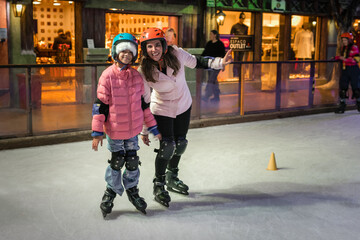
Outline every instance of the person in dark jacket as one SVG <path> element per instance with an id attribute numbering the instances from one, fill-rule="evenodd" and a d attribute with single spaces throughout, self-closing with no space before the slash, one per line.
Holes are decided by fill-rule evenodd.
<path id="1" fill-rule="evenodd" d="M 210 33 L 210 41 L 208 41 L 203 52 L 201 56 L 208 57 L 213 57 L 211 58 L 219 57 L 223 58 L 225 55 L 225 47 L 222 41 L 220 40 L 218 31 L 213 29 Z M 218 73 L 219 75 L 220 70 L 212 69 L 207 69 L 208 73 L 208 81 L 205 90 L 205 95 L 202 99 L 207 102 L 212 95 L 214 95 L 214 97 L 209 101 L 213 102 L 217 102 L 220 100 L 219 95 L 220 95 L 219 84 L 217 79 Z"/>
<path id="2" fill-rule="evenodd" d="M 248 35 L 248 26 L 244 24 L 244 23 L 246 16 L 244 12 L 241 12 L 239 16 L 239 22 L 233 25 L 230 32 L 231 35 Z M 243 61 L 244 56 L 244 52 L 234 52 L 234 62 L 239 62 Z M 239 76 L 238 64 L 234 64 L 233 67 L 233 77 L 238 78 Z"/>
<path id="3" fill-rule="evenodd" d="M 64 33 L 63 29 L 59 29 L 58 31 L 58 35 L 54 40 L 53 47 L 52 45 L 53 50 L 57 50 L 59 49 L 59 45 L 62 44 L 69 44 L 69 41 L 67 37 Z"/>
<path id="4" fill-rule="evenodd" d="M 67 41 L 70 46 L 69 48 L 71 51 L 72 47 L 72 45 L 71 38 L 72 40 L 71 36 L 71 32 L 70 31 L 66 31 L 65 34 L 67 38 Z"/>
<path id="5" fill-rule="evenodd" d="M 62 63 L 66 62 L 69 63 L 69 50 L 71 46 L 71 39 L 68 38 L 64 33 L 63 29 L 59 29 L 58 32 L 58 37 L 55 38 L 54 41 L 52 48 L 57 51 L 56 56 L 56 63 Z"/>

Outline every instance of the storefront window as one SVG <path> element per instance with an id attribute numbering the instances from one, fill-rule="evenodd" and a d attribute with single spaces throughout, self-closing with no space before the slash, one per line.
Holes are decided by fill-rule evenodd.
<path id="1" fill-rule="evenodd" d="M 356 19 L 353 24 L 353 28 L 352 32 L 354 36 L 354 43 L 360 50 L 360 19 Z"/>
<path id="2" fill-rule="evenodd" d="M 279 49 L 280 29 L 280 14 L 276 14 L 264 13 L 263 16 L 263 25 L 262 46 L 262 61 L 278 61 L 280 52 Z"/>
<path id="3" fill-rule="evenodd" d="M 34 32 L 34 48 L 37 56 L 36 61 L 38 63 L 75 63 L 75 50 L 72 46 L 75 44 L 74 23 L 74 5 L 69 1 L 61 1 L 61 5 L 54 5 L 52 1 L 35 1 L 33 6 Z M 57 49 L 53 49 L 54 40 L 60 35 L 58 33 L 61 28 L 63 31 L 62 39 L 67 44 L 63 46 L 65 51 L 60 51 L 63 53 L 59 56 Z"/>
<path id="4" fill-rule="evenodd" d="M 279 42 L 281 37 L 280 24 L 280 14 L 264 13 L 263 18 L 262 26 L 263 24 L 262 44 L 261 61 L 280 61 L 280 46 Z M 261 64 L 261 91 L 272 91 L 275 89 L 276 81 L 276 64 L 272 63 L 268 64 Z"/>
<path id="5" fill-rule="evenodd" d="M 303 16 L 293 15 L 291 19 L 291 43 L 290 60 L 315 60 L 315 45 L 316 31 L 317 23 L 316 18 L 307 16 Z M 300 63 L 294 65 L 290 72 L 290 79 L 309 78 L 310 74 L 310 64 L 304 63 Z"/>
<path id="6" fill-rule="evenodd" d="M 161 29 L 164 31 L 170 27 L 174 29 L 176 34 L 178 34 L 178 18 L 171 16 L 146 15 L 129 14 L 110 13 L 106 13 L 106 35 L 105 39 L 106 41 L 105 48 L 111 48 L 112 42 L 115 36 L 122 32 L 126 32 L 134 35 L 138 40 L 142 32 L 151 27 L 156 27 Z M 139 46 L 139 53 L 140 51 L 140 44 Z"/>
<path id="7" fill-rule="evenodd" d="M 251 17 L 252 13 L 250 12 L 226 11 L 222 11 L 226 14 L 224 25 L 219 26 L 220 40 L 222 40 L 225 46 L 226 50 L 230 50 L 230 43 L 229 39 L 234 35 L 253 35 L 251 28 L 252 23 L 251 22 Z M 239 77 L 239 72 L 237 64 L 232 64 L 218 75 L 218 82 L 229 81 L 238 81 Z M 239 62 L 248 61 L 252 61 L 253 57 L 252 52 L 233 52 L 233 57 L 234 61 Z M 247 79 L 249 75 L 249 71 L 247 66 L 243 65 L 245 75 Z"/>
<path id="8" fill-rule="evenodd" d="M 312 19 L 307 16 L 301 16 L 293 15 L 291 19 L 291 48 L 293 52 L 290 57 L 291 59 L 300 60 L 309 60 L 314 59 L 315 45 L 316 23 L 316 19 Z"/>
<path id="9" fill-rule="evenodd" d="M 230 34 L 231 32 L 231 28 L 237 23 L 239 23 L 240 14 L 243 13 L 245 17 L 243 24 L 245 24 L 248 28 L 248 34 L 253 34 L 250 32 L 251 26 L 251 13 L 249 12 L 243 12 L 227 11 L 223 11 L 226 15 L 224 24 L 221 26 L 219 26 L 219 33 L 222 34 Z"/>

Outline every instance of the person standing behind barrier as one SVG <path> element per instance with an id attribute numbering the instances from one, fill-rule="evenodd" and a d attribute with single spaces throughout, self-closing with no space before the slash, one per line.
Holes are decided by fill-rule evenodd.
<path id="1" fill-rule="evenodd" d="M 54 42 L 52 48 L 53 50 L 57 50 L 59 49 L 59 45 L 62 44 L 68 44 L 68 39 L 66 35 L 64 33 L 63 29 L 59 29 L 58 31 L 58 35 L 54 40 Z"/>
<path id="2" fill-rule="evenodd" d="M 201 56 L 208 57 L 213 57 L 211 58 L 219 57 L 223 58 L 225 55 L 225 47 L 223 43 L 220 39 L 220 38 L 219 34 L 217 30 L 212 30 L 210 33 L 210 39 L 211 40 L 206 43 L 205 48 Z M 208 74 L 208 79 L 205 90 L 205 94 L 203 98 L 202 99 L 207 102 L 212 95 L 215 96 L 209 101 L 213 102 L 217 102 L 221 99 L 219 98 L 220 92 L 218 80 L 217 78 L 220 71 L 220 70 L 213 69 L 209 69 L 207 70 Z"/>
<path id="3" fill-rule="evenodd" d="M 63 29 L 59 29 L 58 31 L 58 35 L 54 40 L 53 47 L 52 45 L 53 50 L 56 50 L 56 60 L 55 58 L 56 63 L 65 63 L 65 62 L 69 63 L 69 49 L 71 45 L 71 40 L 69 41 L 67 37 L 64 33 Z"/>
<path id="4" fill-rule="evenodd" d="M 176 34 L 174 29 L 172 28 L 167 28 L 165 32 L 165 38 L 168 46 L 170 46 L 175 45 L 176 47 Z"/>
<path id="5" fill-rule="evenodd" d="M 334 58 L 342 61 L 342 69 L 339 84 L 339 95 L 340 101 L 338 109 L 335 110 L 335 113 L 341 114 L 345 112 L 346 106 L 346 100 L 348 97 L 348 92 L 347 94 L 349 83 L 351 84 L 352 92 L 352 99 L 356 99 L 357 110 L 360 112 L 360 72 L 359 67 L 355 58 L 359 56 L 359 50 L 356 45 L 353 44 L 353 38 L 352 33 L 346 32 L 341 35 L 342 42 L 341 55 Z"/>
<path id="6" fill-rule="evenodd" d="M 244 12 L 241 12 L 239 16 L 239 22 L 233 25 L 230 32 L 231 35 L 248 35 L 248 26 L 244 24 L 245 18 L 246 20 L 246 16 Z M 239 62 L 243 61 L 244 52 L 238 51 L 236 52 L 234 52 L 234 62 Z M 233 77 L 239 78 L 239 71 L 238 67 L 240 67 L 236 64 L 234 64 L 233 67 Z"/>
<path id="7" fill-rule="evenodd" d="M 222 58 L 211 59 L 192 55 L 182 49 L 175 46 L 167 46 L 164 32 L 157 28 L 149 28 L 142 33 L 140 37 L 141 48 L 143 55 L 138 71 L 144 76 L 145 82 L 145 91 L 149 93 L 152 87 L 150 108 L 157 122 L 159 130 L 162 136 L 155 160 L 155 175 L 153 181 L 153 192 L 156 201 L 168 208 L 171 199 L 169 194 L 163 186 L 167 185 L 167 190 L 176 192 L 187 195 L 189 187 L 178 178 L 178 167 L 181 156 L 185 152 L 188 142 L 186 138 L 190 122 L 192 99 L 191 94 L 186 82 L 185 75 L 185 67 L 194 68 L 210 68 L 221 69 L 232 61 L 231 54 L 231 50 Z M 143 141 L 148 144 L 148 137 L 146 129 L 143 129 L 142 136 Z"/>
<path id="8" fill-rule="evenodd" d="M 70 31 L 66 31 L 65 34 L 67 38 L 67 43 L 65 44 L 68 44 L 69 48 L 70 49 L 68 50 L 72 50 L 72 42 L 71 33 Z M 68 55 L 67 54 L 66 62 L 69 63 L 70 63 L 70 58 L 71 52 L 69 51 Z"/>
<path id="9" fill-rule="evenodd" d="M 149 109 L 150 94 L 146 95 L 144 89 L 144 82 L 141 75 L 130 65 L 136 61 L 138 53 L 138 46 L 136 38 L 128 33 L 120 33 L 114 38 L 111 50 L 111 54 L 115 62 L 103 72 L 99 80 L 97 91 L 97 97 L 93 106 L 92 133 L 93 140 L 92 145 L 92 149 L 97 151 L 100 142 L 102 146 L 103 136 L 105 131 L 109 149 L 111 153 L 111 159 L 105 173 L 105 178 L 107 185 L 100 207 L 104 217 L 112 211 L 113 205 L 113 201 L 117 194 L 122 195 L 125 189 L 130 202 L 140 211 L 144 213 L 147 205 L 144 199 L 139 196 L 137 187 L 139 180 L 140 172 L 138 168 L 140 162 L 136 152 L 139 150 L 138 141 L 138 135 L 143 128 L 143 122 L 148 128 L 148 130 L 158 138 L 161 139 L 155 120 Z M 121 173 L 124 164 L 126 169 Z"/>

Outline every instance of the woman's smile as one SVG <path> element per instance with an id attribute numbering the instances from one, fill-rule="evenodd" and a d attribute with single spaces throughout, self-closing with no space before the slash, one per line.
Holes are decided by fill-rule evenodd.
<path id="1" fill-rule="evenodd" d="M 147 53 L 151 59 L 153 59 L 155 61 L 159 61 L 161 59 L 163 51 L 162 45 L 160 40 L 151 40 L 153 41 L 149 41 L 146 46 Z"/>

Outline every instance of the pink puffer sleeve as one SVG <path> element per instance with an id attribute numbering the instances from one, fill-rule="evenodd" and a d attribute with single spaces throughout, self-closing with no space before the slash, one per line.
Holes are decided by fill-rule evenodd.
<path id="1" fill-rule="evenodd" d="M 148 128 L 153 126 L 157 125 L 156 121 L 150 110 L 150 108 L 146 108 L 143 112 L 144 112 L 144 120 L 145 124 Z"/>
<path id="2" fill-rule="evenodd" d="M 98 114 L 100 115 L 94 115 L 92 119 L 92 131 L 103 132 L 104 132 L 103 125 L 105 121 L 105 116 L 102 114 Z"/>
<path id="3" fill-rule="evenodd" d="M 99 79 L 97 90 L 97 98 L 102 102 L 105 104 L 109 104 L 110 100 L 110 92 L 109 87 L 110 89 L 109 82 L 109 74 L 111 66 L 103 72 Z M 92 131 L 103 132 L 104 132 L 103 126 L 105 121 L 105 117 L 104 114 L 94 114 L 92 120 Z"/>

